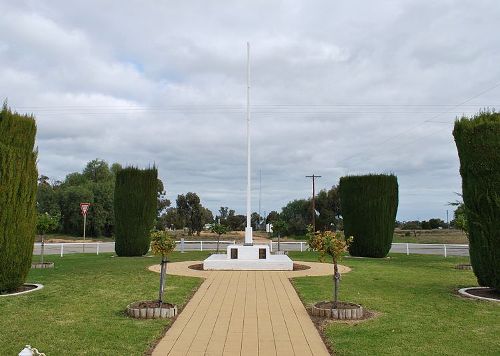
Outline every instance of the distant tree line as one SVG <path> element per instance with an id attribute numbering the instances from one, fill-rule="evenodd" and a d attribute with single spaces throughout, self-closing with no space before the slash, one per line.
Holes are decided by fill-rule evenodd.
<path id="1" fill-rule="evenodd" d="M 38 180 L 37 201 L 37 209 L 39 214 L 48 214 L 59 217 L 59 226 L 55 232 L 77 236 L 82 235 L 83 221 L 80 210 L 80 202 L 87 202 L 92 203 L 88 211 L 86 232 L 88 236 L 113 236 L 115 227 L 114 214 L 114 192 L 116 175 L 123 168 L 119 163 L 113 163 L 110 167 L 105 160 L 95 159 L 86 164 L 82 172 L 76 172 L 68 174 L 63 181 L 51 181 L 46 175 L 41 175 Z M 162 214 L 170 204 L 170 200 L 166 199 L 163 182 L 158 179 L 157 186 L 157 215 Z"/>

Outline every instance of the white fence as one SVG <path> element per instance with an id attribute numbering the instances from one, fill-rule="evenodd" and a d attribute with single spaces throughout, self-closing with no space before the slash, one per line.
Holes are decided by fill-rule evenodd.
<path id="1" fill-rule="evenodd" d="M 448 256 L 469 256 L 469 249 L 468 245 L 462 244 L 427 244 L 405 243 L 393 243 L 390 252 L 394 253 L 417 254 L 428 254 Z M 62 258 L 65 253 L 96 253 L 97 255 L 101 252 L 114 252 L 115 242 L 89 242 L 83 243 L 80 242 L 76 243 L 45 243 L 44 250 L 44 254 L 59 254 Z M 177 242 L 176 251 L 184 252 L 189 251 L 215 251 L 217 247 L 217 241 L 191 241 L 181 240 Z M 307 251 L 309 247 L 307 242 L 303 241 L 298 241 L 288 242 L 280 242 L 280 251 Z M 220 241 L 219 246 L 219 251 L 224 252 L 228 244 L 233 244 L 237 241 Z M 278 242 L 268 242 L 271 252 L 278 250 Z M 41 250 L 41 243 L 35 243 L 34 248 L 34 254 L 40 254 Z"/>
<path id="2" fill-rule="evenodd" d="M 62 258 L 65 254 L 72 253 L 94 253 L 98 255 L 101 252 L 115 252 L 115 242 L 67 242 L 63 243 L 44 243 L 44 254 L 59 254 Z M 186 252 L 187 251 L 215 251 L 217 248 L 217 241 L 191 241 L 181 240 L 177 242 L 176 251 Z M 220 241 L 219 246 L 219 250 L 222 251 L 226 250 L 227 245 L 236 243 L 234 239 L 233 241 Z M 34 243 L 34 254 L 39 255 L 41 252 L 41 243 Z"/>

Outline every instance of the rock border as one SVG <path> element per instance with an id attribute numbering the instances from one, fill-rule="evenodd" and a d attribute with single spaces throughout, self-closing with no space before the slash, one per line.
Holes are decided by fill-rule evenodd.
<path id="1" fill-rule="evenodd" d="M 472 265 L 470 264 L 457 264 L 455 267 L 455 269 L 462 270 L 472 270 Z"/>
<path id="2" fill-rule="evenodd" d="M 0 297 L 7 297 L 20 295 L 29 293 L 37 291 L 42 289 L 45 287 L 41 284 L 31 283 L 24 283 L 23 286 L 35 286 L 35 288 L 19 292 L 6 294 L 0 294 Z"/>
<path id="3" fill-rule="evenodd" d="M 325 302 L 320 302 L 311 306 L 311 313 L 313 316 L 322 317 L 340 320 L 361 320 L 364 316 L 364 310 L 362 306 L 354 303 L 352 308 L 334 309 L 317 307 L 316 305 Z"/>
<path id="4" fill-rule="evenodd" d="M 462 288 L 458 290 L 458 293 L 463 296 L 465 297 L 472 298 L 480 300 L 483 300 L 495 302 L 500 302 L 500 300 L 491 298 L 477 296 L 469 293 L 467 291 L 471 289 L 491 289 L 488 287 L 468 287 L 466 288 Z"/>
<path id="5" fill-rule="evenodd" d="M 37 263 L 32 263 L 31 266 L 32 269 L 39 269 L 54 268 L 54 262 L 45 262 L 43 263 L 39 262 L 35 262 Z"/>
<path id="6" fill-rule="evenodd" d="M 157 307 L 154 308 L 152 307 L 135 308 L 131 306 L 139 302 L 133 302 L 127 306 L 127 315 L 133 318 L 140 319 L 158 319 L 171 318 L 175 317 L 178 313 L 177 305 L 172 306 L 174 307 L 169 308 L 161 307 L 163 308 Z"/>

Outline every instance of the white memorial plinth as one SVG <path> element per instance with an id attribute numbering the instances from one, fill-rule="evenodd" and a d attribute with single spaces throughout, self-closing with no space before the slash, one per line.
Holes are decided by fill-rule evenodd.
<path id="1" fill-rule="evenodd" d="M 203 261 L 203 270 L 284 270 L 293 271 L 293 262 L 287 255 L 270 255 L 269 245 L 253 245 L 249 246 L 243 245 L 229 245 L 227 248 L 227 254 L 214 254 Z"/>

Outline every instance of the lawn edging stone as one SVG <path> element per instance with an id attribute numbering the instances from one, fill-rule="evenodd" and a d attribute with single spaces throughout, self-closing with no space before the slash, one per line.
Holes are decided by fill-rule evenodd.
<path id="1" fill-rule="evenodd" d="M 31 264 L 31 268 L 34 269 L 39 269 L 54 268 L 54 262 L 42 262 L 44 263 L 39 262 L 35 262 Z"/>
<path id="2" fill-rule="evenodd" d="M 134 318 L 139 319 L 148 319 L 173 318 L 178 314 L 178 310 L 177 306 L 169 303 L 165 303 L 160 307 L 153 305 L 158 304 L 158 301 L 140 301 L 131 303 L 127 307 L 127 315 Z"/>
<path id="3" fill-rule="evenodd" d="M 329 306 L 333 302 L 326 301 L 322 301 L 324 302 L 319 302 L 311 306 L 311 313 L 313 316 L 341 320 L 361 320 L 364 316 L 364 310 L 362 306 L 358 304 L 351 303 L 345 302 L 338 302 L 342 308 L 332 308 Z"/>

